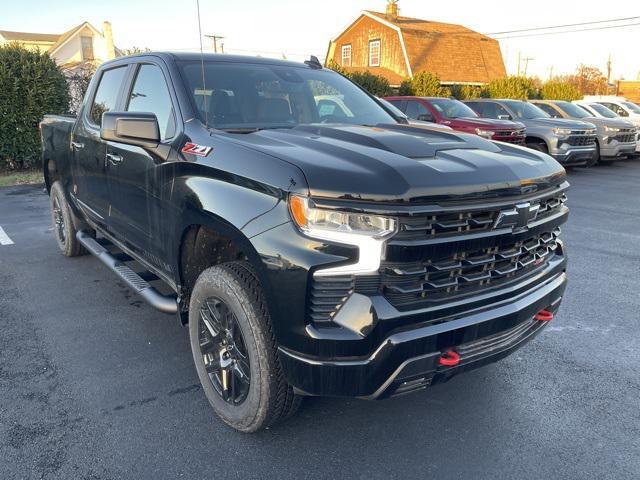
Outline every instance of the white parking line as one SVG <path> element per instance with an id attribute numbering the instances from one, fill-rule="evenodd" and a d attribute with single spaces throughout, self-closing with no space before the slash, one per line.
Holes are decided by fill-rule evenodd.
<path id="1" fill-rule="evenodd" d="M 1 226 L 0 227 L 0 245 L 10 245 L 14 244 L 14 243 Z"/>

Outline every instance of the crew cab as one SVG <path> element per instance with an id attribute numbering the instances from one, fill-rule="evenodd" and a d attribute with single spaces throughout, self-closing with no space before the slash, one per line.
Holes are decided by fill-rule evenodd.
<path id="1" fill-rule="evenodd" d="M 611 119 L 595 116 L 580 106 L 570 102 L 554 100 L 531 100 L 530 102 L 544 111 L 552 118 L 570 118 L 586 121 L 596 126 L 597 142 L 596 156 L 598 161 L 608 161 L 625 158 L 629 155 L 634 154 L 637 146 L 636 135 L 636 127 L 631 123 L 620 118 Z"/>
<path id="2" fill-rule="evenodd" d="M 351 81 L 324 67 L 314 58 L 304 63 L 227 55 L 146 53 L 105 62 L 94 75 L 78 118 L 46 116 L 41 123 L 44 175 L 50 196 L 55 239 L 64 256 L 92 254 L 152 306 L 187 323 L 193 357 L 204 394 L 221 420 L 239 431 L 253 432 L 293 415 L 306 394 L 377 399 L 418 390 L 444 381 L 459 373 L 503 358 L 537 335 L 556 315 L 566 287 L 566 255 L 559 228 L 568 219 L 566 171 L 548 155 L 472 135 L 411 126 Z M 317 99 L 328 93 L 339 96 L 352 115 L 340 116 Z M 70 304 L 84 301 L 70 294 Z"/>
<path id="3" fill-rule="evenodd" d="M 545 112 L 536 106 L 526 101 L 503 99 L 475 99 L 464 102 L 484 118 L 503 118 L 516 119 L 524 123 L 527 129 L 526 142 L 527 147 L 549 154 L 562 164 L 568 166 L 591 166 L 597 162 L 596 141 L 596 126 L 585 121 L 552 118 Z"/>
<path id="4" fill-rule="evenodd" d="M 454 99 L 435 97 L 393 96 L 385 98 L 402 111 L 410 118 L 421 121 L 434 123 L 448 126 L 457 131 L 478 135 L 487 139 L 511 143 L 519 145 L 525 145 L 526 129 L 524 124 L 506 119 L 490 119 L 482 118 L 470 108 L 458 100 Z"/>

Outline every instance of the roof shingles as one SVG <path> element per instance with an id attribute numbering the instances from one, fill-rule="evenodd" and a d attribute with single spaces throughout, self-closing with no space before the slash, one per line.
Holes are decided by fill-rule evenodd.
<path id="1" fill-rule="evenodd" d="M 382 13 L 367 11 L 366 13 L 384 22 L 388 22 L 401 30 L 408 58 L 413 74 L 423 71 L 428 71 L 436 74 L 443 83 L 485 83 L 498 78 L 503 78 L 506 73 L 499 44 L 496 40 L 459 25 L 436 22 L 399 16 L 393 20 Z"/>

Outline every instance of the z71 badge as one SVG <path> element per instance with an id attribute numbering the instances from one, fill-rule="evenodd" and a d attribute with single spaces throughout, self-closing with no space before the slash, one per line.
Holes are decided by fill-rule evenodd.
<path id="1" fill-rule="evenodd" d="M 192 154 L 197 156 L 206 157 L 211 151 L 213 147 L 200 145 L 188 142 L 187 142 L 181 151 L 184 153 Z"/>

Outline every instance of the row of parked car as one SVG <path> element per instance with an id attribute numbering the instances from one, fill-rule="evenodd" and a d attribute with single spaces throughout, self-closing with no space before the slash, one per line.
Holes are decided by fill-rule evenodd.
<path id="1" fill-rule="evenodd" d="M 621 99 L 595 98 L 571 102 L 555 100 L 537 100 L 525 101 L 505 99 L 477 99 L 464 101 L 448 98 L 432 97 L 392 96 L 385 99 L 413 122 L 439 124 L 462 132 L 476 134 L 488 139 L 522 145 L 547 153 L 566 166 L 591 166 L 597 163 L 616 160 L 640 154 L 640 106 Z"/>

